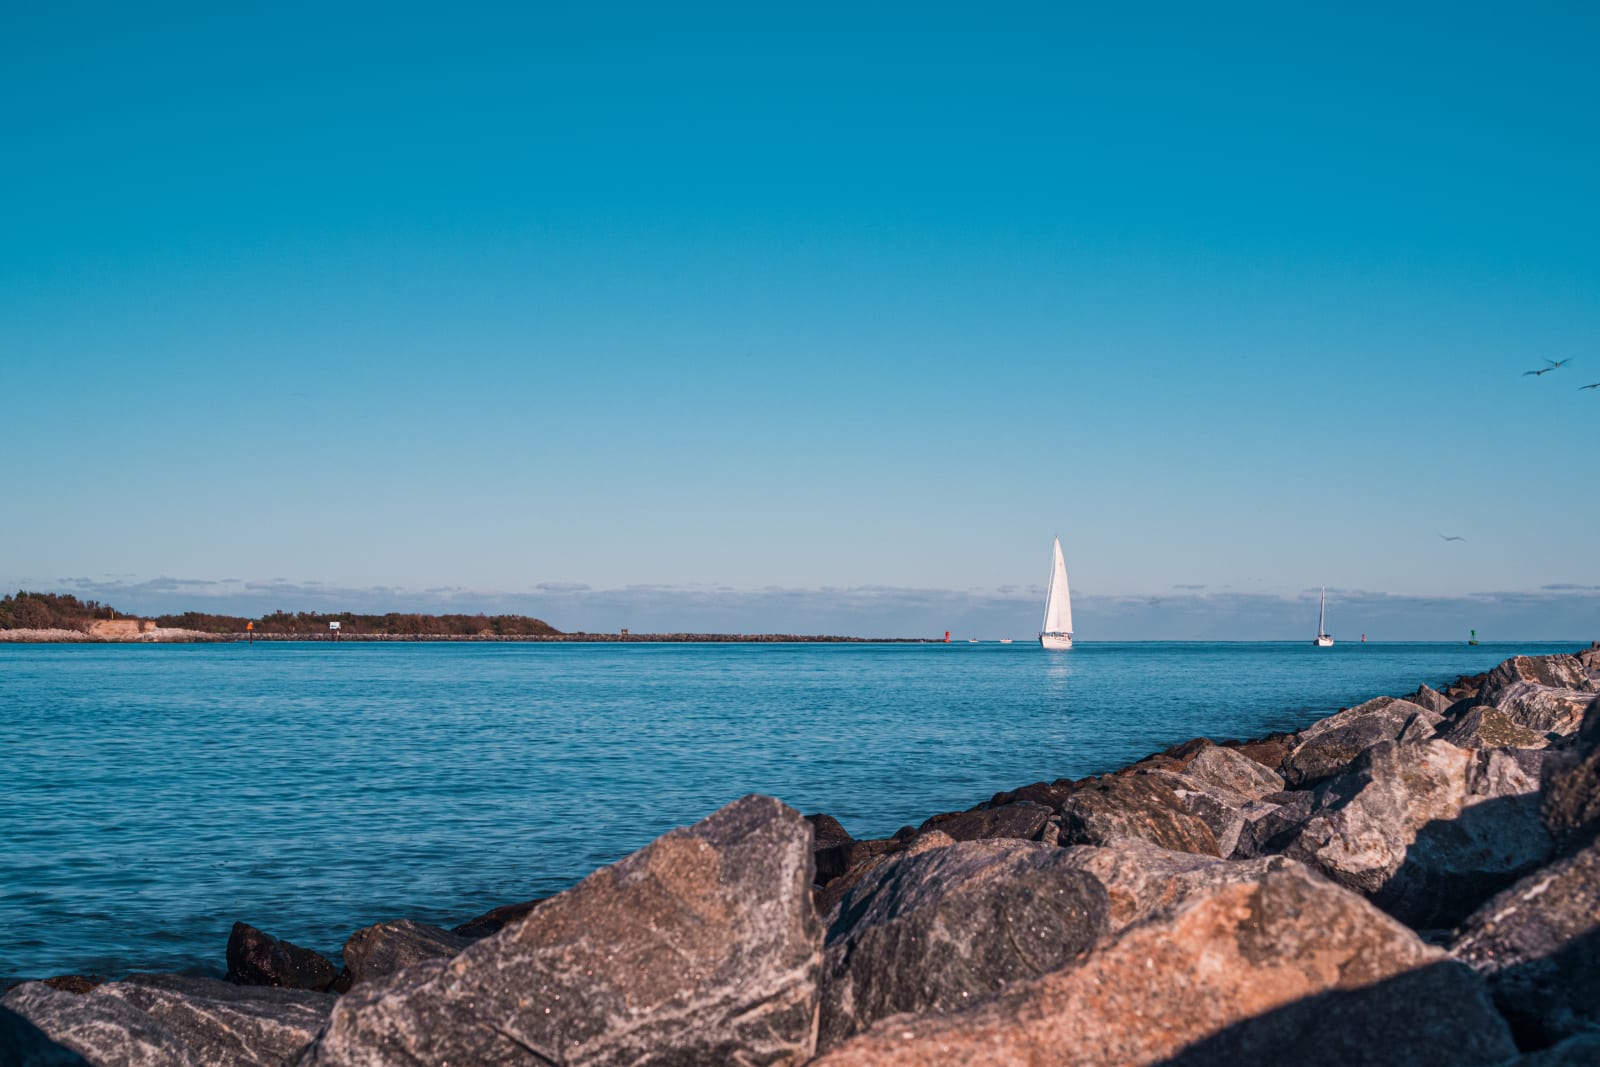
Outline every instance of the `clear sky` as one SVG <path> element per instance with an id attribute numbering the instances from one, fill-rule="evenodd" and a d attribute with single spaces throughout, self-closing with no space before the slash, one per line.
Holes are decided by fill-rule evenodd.
<path id="1" fill-rule="evenodd" d="M 1599 495 L 1600 376 L 1600 9 L 1591 4 L 840 6 L 387 5 L 27 5 L 8 14 L 0 54 L 0 585 L 82 592 L 131 610 L 438 607 L 527 610 L 563 627 L 1029 635 L 1037 628 L 1052 534 L 1063 536 L 1081 637 L 1303 637 L 1314 631 L 1316 587 L 1330 587 L 1330 630 L 1388 637 L 1600 637 Z"/>

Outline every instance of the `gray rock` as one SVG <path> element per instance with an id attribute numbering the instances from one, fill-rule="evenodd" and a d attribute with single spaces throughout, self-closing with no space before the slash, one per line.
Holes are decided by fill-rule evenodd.
<path id="1" fill-rule="evenodd" d="M 1234 850 L 1231 858 L 1242 859 L 1281 853 L 1312 815 L 1315 807 L 1315 794 L 1311 791 L 1293 791 L 1274 795 L 1272 799 L 1259 801 L 1240 811 L 1243 822 Z"/>
<path id="2" fill-rule="evenodd" d="M 1164 848 L 1216 856 L 1221 854 L 1214 832 L 1203 819 L 1189 812 L 1168 782 L 1147 772 L 1101 778 L 1082 784 L 1062 803 L 1060 843 L 1064 845 L 1081 844 L 1097 845 L 1113 843 L 1124 838 L 1139 838 Z"/>
<path id="3" fill-rule="evenodd" d="M 1410 702 L 1435 713 L 1442 714 L 1447 711 L 1453 701 L 1442 693 L 1423 683 L 1415 694 L 1407 698 Z"/>
<path id="4" fill-rule="evenodd" d="M 970 1010 L 946 1016 L 901 1016 L 884 1021 L 817 1060 L 816 1067 L 924 1067 L 935 1064 L 1071 1064 L 1075 1067 L 1120 1067 L 1132 1064 L 1332 1064 L 1373 1067 L 1491 1067 L 1514 1057 L 1517 1051 L 1480 978 L 1359 898 L 1294 863 L 1274 861 L 1255 880 L 1226 883 L 1123 930 L 1081 962 L 1011 986 Z"/>
<path id="5" fill-rule="evenodd" d="M 341 991 L 387 977 L 424 960 L 452 958 L 474 942 L 472 938 L 406 919 L 399 919 L 376 924 L 354 932 L 344 945 L 343 952 L 346 973 L 340 980 Z"/>
<path id="6" fill-rule="evenodd" d="M 1446 715 L 1426 708 L 1411 716 L 1395 740 L 1402 742 L 1419 742 L 1434 739 L 1441 724 L 1446 723 Z"/>
<path id="7" fill-rule="evenodd" d="M 1600 698 L 1589 706 L 1580 731 L 1569 745 L 1548 758 L 1542 772 L 1543 790 L 1541 817 L 1562 853 L 1570 853 L 1592 841 L 1600 832 Z"/>
<path id="8" fill-rule="evenodd" d="M 1286 784 L 1280 775 L 1233 748 L 1213 746 L 1205 748 L 1192 758 L 1183 773 L 1189 777 L 1252 800 L 1283 790 Z"/>
<path id="9" fill-rule="evenodd" d="M 1600 1030 L 1600 847 L 1600 842 L 1533 873 L 1491 899 L 1465 920 L 1450 947 L 1451 954 L 1488 977 L 1497 1003 L 1525 1048 L 1541 1048 L 1583 1031 Z"/>
<path id="10" fill-rule="evenodd" d="M 813 850 L 816 885 L 824 885 L 848 870 L 849 847 L 854 844 L 854 839 L 834 817 L 824 814 L 813 814 L 805 817 L 813 829 Z"/>
<path id="11" fill-rule="evenodd" d="M 1286 783 L 1293 788 L 1303 788 L 1341 772 L 1362 752 L 1380 742 L 1395 740 L 1413 716 L 1424 710 L 1409 702 L 1389 697 L 1380 697 L 1325 718 L 1301 731 L 1282 768 Z"/>
<path id="12" fill-rule="evenodd" d="M 1513 724 L 1555 740 L 1574 734 L 1580 726 L 1585 712 L 1596 696 L 1592 691 L 1546 687 L 1529 682 L 1518 682 L 1505 687 L 1498 692 L 1494 703 Z"/>
<path id="13" fill-rule="evenodd" d="M 1029 841 L 1038 839 L 1055 811 L 1051 807 L 1030 801 L 1021 801 L 1000 806 L 932 816 L 922 824 L 918 831 L 940 830 L 957 841 L 1010 838 Z"/>
<path id="14" fill-rule="evenodd" d="M 1318 788 L 1314 813 L 1285 848 L 1285 854 L 1316 867 L 1341 884 L 1366 895 L 1391 914 L 1417 928 L 1450 926 L 1471 911 L 1478 903 L 1549 859 L 1553 844 L 1538 819 L 1536 794 L 1488 796 L 1472 794 L 1479 754 L 1437 740 L 1421 744 L 1380 743 L 1363 753 L 1348 773 Z"/>
<path id="15" fill-rule="evenodd" d="M 1033 977 L 1065 965 L 1092 947 L 1108 930 L 1109 901 L 1099 880 L 1066 864 L 1063 849 L 1016 840 L 984 840 L 897 856 L 874 870 L 845 897 L 830 916 L 823 971 L 819 1050 L 830 1048 L 879 1019 L 900 1012 L 935 1014 L 961 1010 L 1013 980 Z"/>
<path id="16" fill-rule="evenodd" d="M 326 1028 L 300 1062 L 308 1066 L 419 1063 L 562 1065 L 732 1063 L 799 1064 L 811 1056 L 815 1039 L 822 929 L 811 904 L 813 828 L 797 813 L 769 797 L 748 796 L 725 807 L 692 827 L 675 831 L 542 904 L 524 919 L 471 946 L 451 960 L 424 961 L 381 983 L 356 988 L 339 1001 Z"/>
<path id="17" fill-rule="evenodd" d="M 277 1067 L 305 1047 L 323 1024 L 336 999 L 330 995 L 300 990 L 266 987 L 243 987 L 218 980 L 169 975 L 140 975 L 121 982 L 106 983 L 85 994 L 72 994 L 32 982 L 15 988 L 3 999 L 6 1006 L 27 1017 L 54 1040 L 75 1050 L 100 1067 Z"/>
<path id="18" fill-rule="evenodd" d="M 1528 684 L 1542 688 L 1587 690 L 1594 693 L 1596 687 L 1578 657 L 1563 654 L 1535 657 L 1519 656 L 1508 659 L 1489 672 L 1479 688 L 1479 702 L 1503 706 L 1501 694 L 1513 687 Z"/>
<path id="19" fill-rule="evenodd" d="M 0 1007 L 0 1063 L 13 1067 L 91 1067 L 77 1052 L 51 1041 L 45 1033 L 22 1016 L 4 1007 Z"/>
<path id="20" fill-rule="evenodd" d="M 1212 832 L 1217 844 L 1217 855 L 1225 857 L 1233 853 L 1245 821 L 1241 810 L 1252 802 L 1248 797 L 1194 778 L 1184 773 L 1157 770 L 1148 772 L 1150 776 L 1166 782 L 1185 811 L 1203 821 Z"/>
<path id="21" fill-rule="evenodd" d="M 338 973 L 331 962 L 316 952 L 273 937 L 243 922 L 235 922 L 226 949 L 227 969 L 226 980 L 240 985 L 267 986 L 324 991 L 331 987 Z"/>
<path id="22" fill-rule="evenodd" d="M 1546 732 L 1530 730 L 1514 721 L 1509 713 L 1493 705 L 1474 705 L 1445 726 L 1438 734 L 1439 738 L 1462 748 L 1542 748 L 1550 744 Z"/>

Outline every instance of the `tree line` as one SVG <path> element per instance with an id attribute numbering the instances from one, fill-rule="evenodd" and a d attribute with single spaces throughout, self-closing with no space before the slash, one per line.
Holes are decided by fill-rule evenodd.
<path id="1" fill-rule="evenodd" d="M 518 615 L 390 613 L 378 614 L 295 612 L 278 611 L 255 618 L 192 611 L 153 617 L 158 626 L 214 633 L 242 633 L 250 623 L 255 633 L 290 635 L 329 632 L 329 622 L 339 621 L 342 634 L 489 636 L 550 636 L 562 633 L 540 619 Z M 23 592 L 0 599 L 0 629 L 85 629 L 92 620 L 135 617 L 94 601 L 80 601 L 73 595 Z"/>

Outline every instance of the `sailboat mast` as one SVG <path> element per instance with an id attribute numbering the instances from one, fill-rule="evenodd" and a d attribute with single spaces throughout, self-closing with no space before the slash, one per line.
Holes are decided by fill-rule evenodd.
<path id="1" fill-rule="evenodd" d="M 1325 634 L 1325 587 L 1322 587 L 1321 597 L 1319 609 L 1319 623 L 1318 636 Z"/>

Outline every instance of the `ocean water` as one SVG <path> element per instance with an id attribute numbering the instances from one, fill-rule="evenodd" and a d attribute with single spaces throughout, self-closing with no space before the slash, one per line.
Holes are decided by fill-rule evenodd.
<path id="1" fill-rule="evenodd" d="M 1575 650 L 1577 645 L 1370 644 L 1084 643 L 1069 653 L 1046 653 L 1035 645 L 347 643 L 193 645 L 0 645 L 0 979 L 140 970 L 221 971 L 227 935 L 235 919 L 334 957 L 352 930 L 400 916 L 452 926 L 497 905 L 543 896 L 750 791 L 775 795 L 804 812 L 830 812 L 857 837 L 879 836 L 1027 783 L 1107 771 L 1189 737 L 1248 737 L 1302 726 L 1345 705 L 1486 669 L 1512 654 Z"/>

